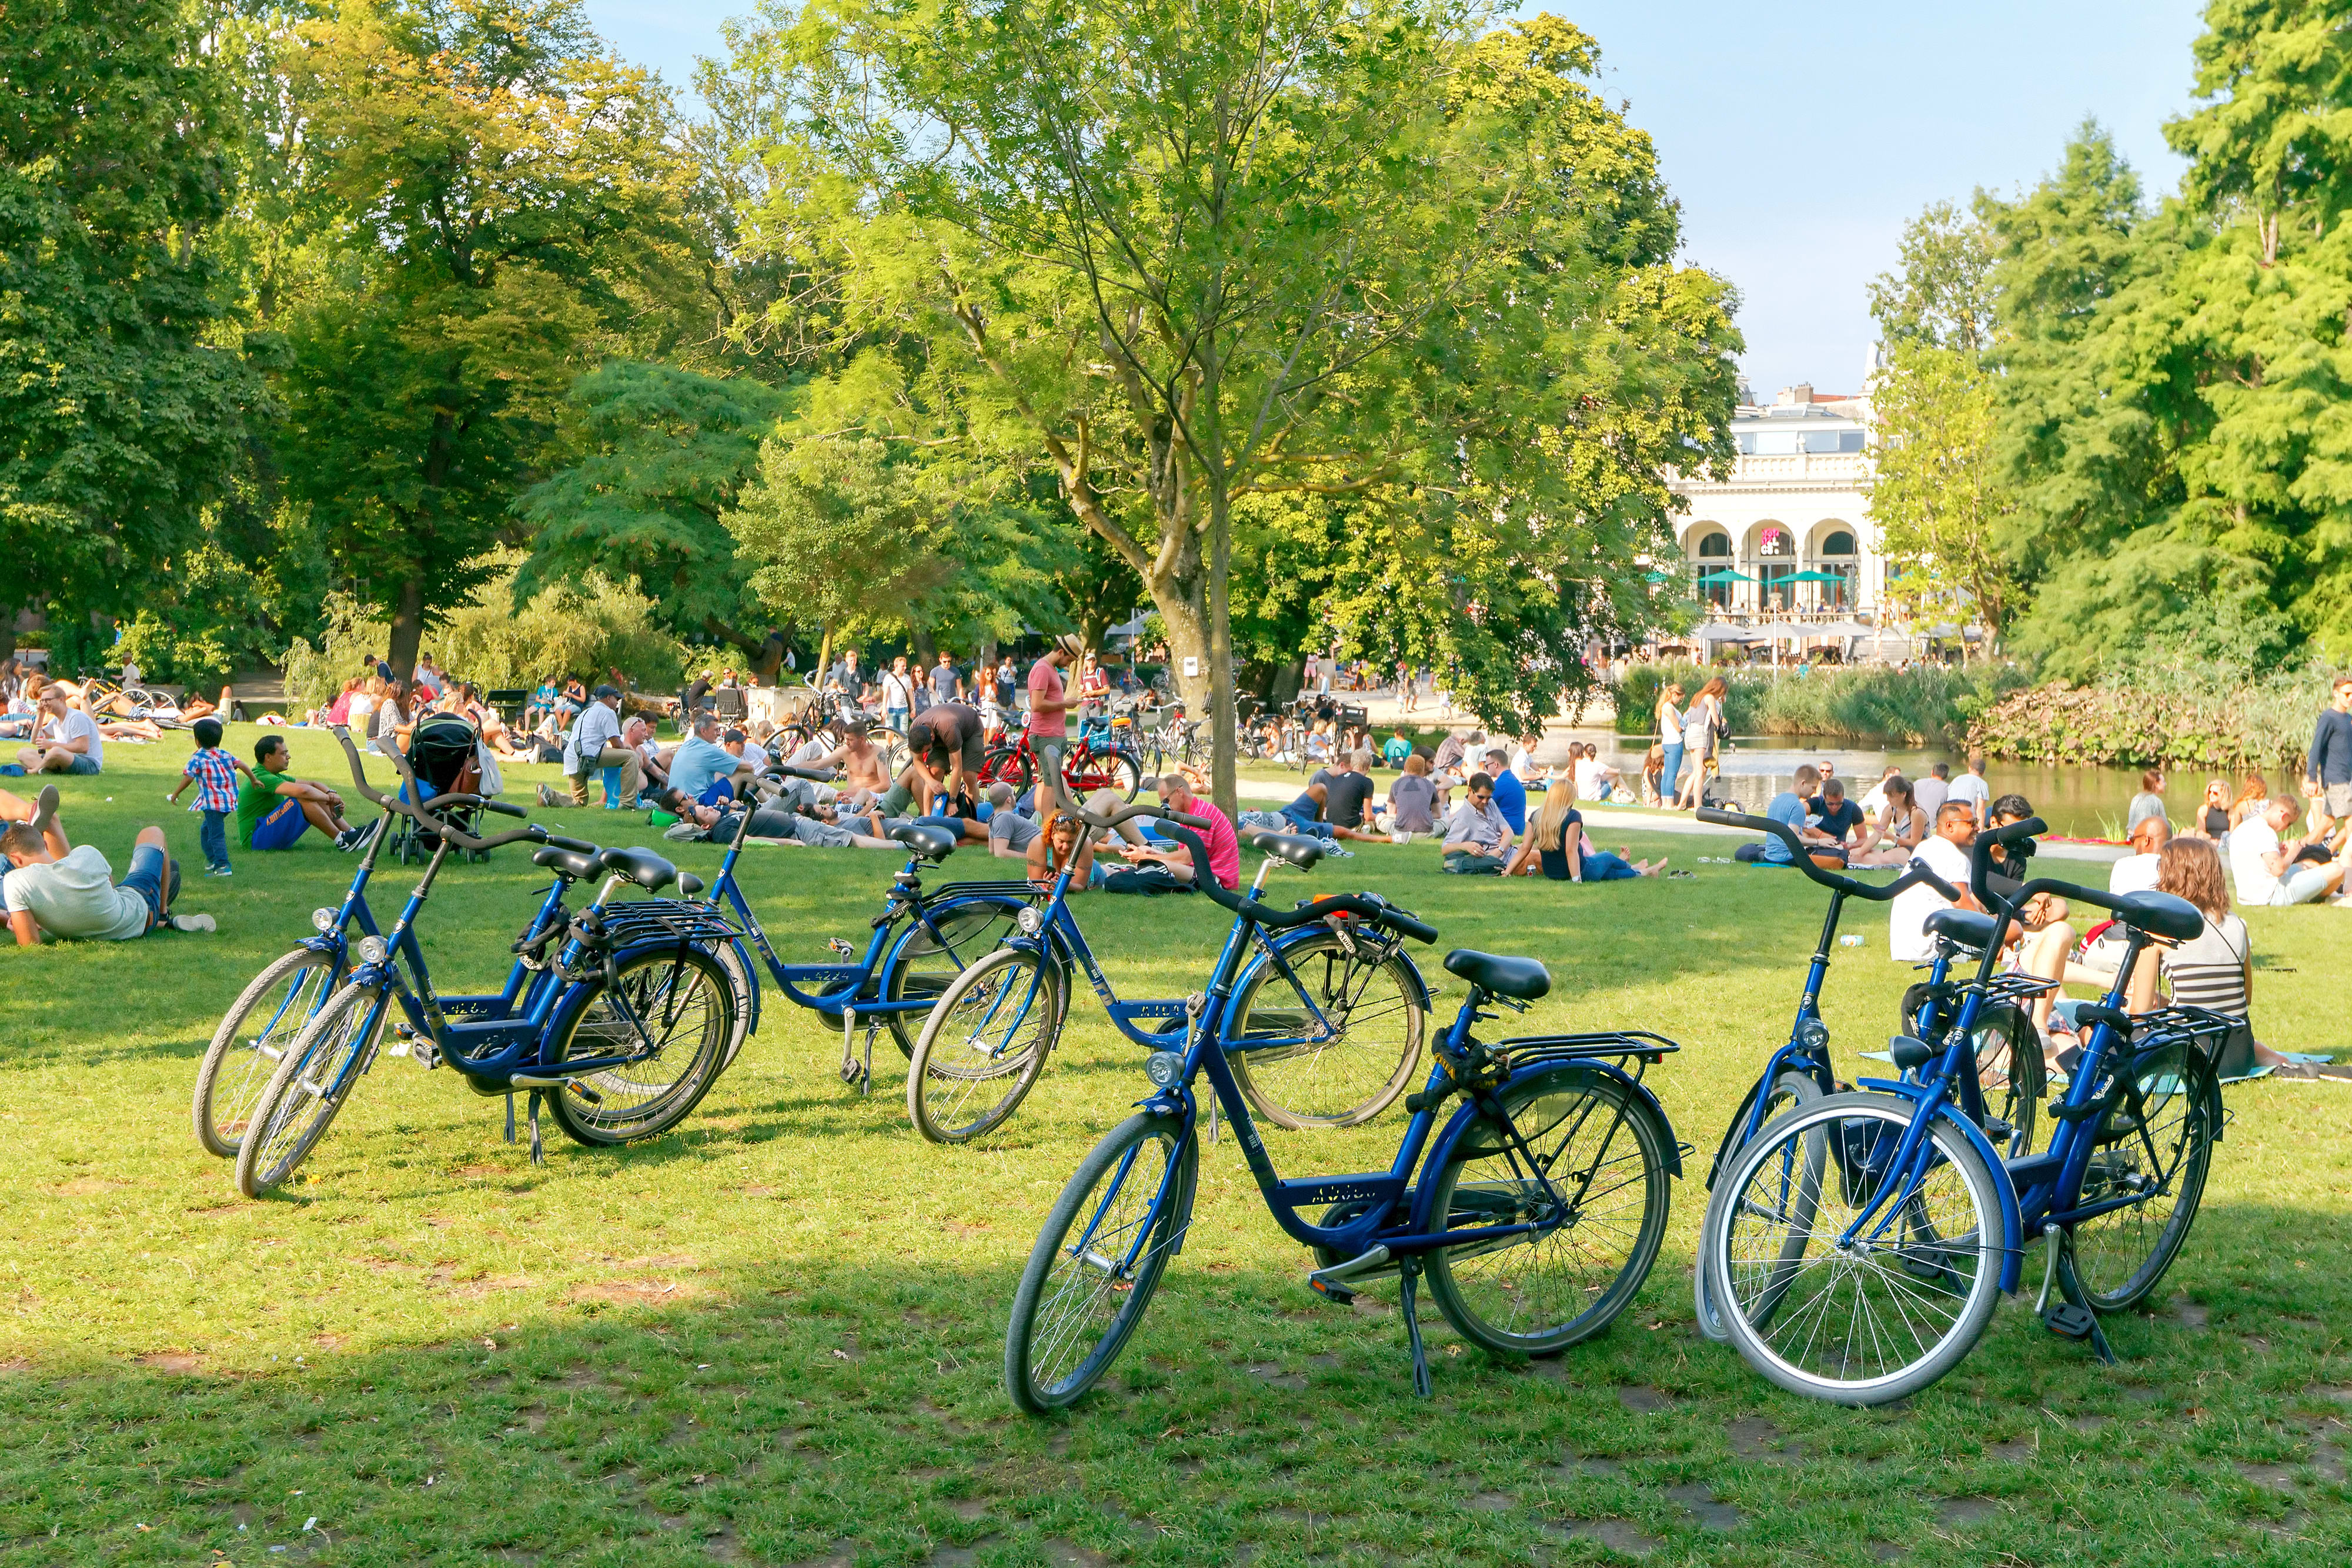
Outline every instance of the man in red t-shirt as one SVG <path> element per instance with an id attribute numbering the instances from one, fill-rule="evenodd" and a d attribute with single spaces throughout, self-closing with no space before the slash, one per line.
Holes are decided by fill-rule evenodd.
<path id="1" fill-rule="evenodd" d="M 1216 806 L 1197 797 L 1181 773 L 1161 777 L 1157 785 L 1161 802 L 1171 811 L 1205 818 L 1210 825 L 1206 831 L 1196 830 L 1208 848 L 1211 872 L 1220 885 L 1230 891 L 1237 890 L 1239 860 L 1237 837 L 1232 823 Z M 1194 879 L 1195 868 L 1190 848 L 1171 840 L 1167 847 L 1122 846 L 1120 851 L 1131 862 L 1158 862 L 1180 882 L 1189 883 Z"/>
<path id="2" fill-rule="evenodd" d="M 1037 781 L 1034 803 L 1041 821 L 1048 810 L 1068 803 L 1063 776 L 1067 733 L 1066 686 L 1060 672 L 1078 653 L 1081 642 L 1074 633 L 1058 636 L 1044 656 L 1034 664 L 1027 680 L 1031 701 L 1028 730 L 1042 776 Z"/>

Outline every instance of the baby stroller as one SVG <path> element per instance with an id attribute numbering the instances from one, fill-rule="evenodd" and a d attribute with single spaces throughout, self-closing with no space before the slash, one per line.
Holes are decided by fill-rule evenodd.
<path id="1" fill-rule="evenodd" d="M 480 782 L 478 737 L 472 724 L 460 715 L 444 713 L 426 716 L 414 728 L 405 758 L 426 800 L 449 792 L 473 793 Z M 393 837 L 387 847 L 400 864 L 427 860 L 437 847 L 437 838 L 403 813 L 391 818 Z M 450 814 L 452 823 L 468 835 L 477 833 L 478 810 L 468 809 Z M 459 851 L 461 857 L 473 862 L 487 861 L 488 852 Z M 406 800 L 407 784 L 403 783 L 400 799 Z"/>

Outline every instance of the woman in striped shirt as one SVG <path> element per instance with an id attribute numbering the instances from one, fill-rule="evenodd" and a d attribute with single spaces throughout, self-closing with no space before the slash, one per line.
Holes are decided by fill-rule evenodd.
<path id="1" fill-rule="evenodd" d="M 2157 1006 L 2156 985 L 2158 969 L 2170 980 L 2171 1003 L 2203 1008 L 2240 1019 L 2250 1016 L 2252 984 L 2250 934 L 2243 919 L 2231 912 L 2228 884 L 2221 855 L 2211 840 L 2175 837 L 2160 852 L 2156 890 L 2182 897 L 2206 915 L 2203 930 L 2196 939 L 2159 952 L 2159 963 L 2137 965 L 2132 983 L 2131 1011 L 2147 1011 Z M 2293 1061 L 2256 1040 L 2252 1046 L 2255 1064 L 2273 1068 L 2276 1077 L 2310 1079 L 2352 1077 L 2352 1067 Z"/>

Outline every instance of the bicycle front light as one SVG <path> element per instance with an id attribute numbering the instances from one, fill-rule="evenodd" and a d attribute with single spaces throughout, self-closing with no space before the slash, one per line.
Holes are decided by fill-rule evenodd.
<path id="1" fill-rule="evenodd" d="M 1016 915 L 1016 925 L 1025 936 L 1034 936 L 1041 931 L 1045 923 L 1045 916 L 1042 911 L 1034 905 L 1025 905 Z"/>
<path id="2" fill-rule="evenodd" d="M 1175 1051 L 1160 1051 L 1150 1053 L 1146 1061 L 1147 1077 L 1155 1087 L 1163 1091 L 1173 1088 L 1181 1078 L 1183 1056 Z"/>
<path id="3" fill-rule="evenodd" d="M 311 917 L 314 927 L 320 934 L 332 934 L 341 924 L 339 909 L 330 907 L 321 907 L 314 911 Z"/>
<path id="4" fill-rule="evenodd" d="M 1827 1046 L 1830 1036 L 1826 1026 L 1818 1019 L 1807 1019 L 1796 1030 L 1797 1044 L 1810 1051 L 1819 1051 Z"/>
<path id="5" fill-rule="evenodd" d="M 371 936 L 361 938 L 355 950 L 359 958 L 363 964 L 373 965 L 383 963 L 389 948 L 382 936 Z"/>

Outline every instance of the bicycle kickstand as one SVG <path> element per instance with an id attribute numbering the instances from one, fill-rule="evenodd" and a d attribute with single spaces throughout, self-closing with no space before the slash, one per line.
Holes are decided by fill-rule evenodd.
<path id="1" fill-rule="evenodd" d="M 1412 1359 L 1415 1396 L 1423 1398 L 1433 1397 L 1433 1392 L 1424 1343 L 1418 1320 L 1416 1294 L 1420 1267 L 1418 1259 L 1408 1257 L 1400 1260 L 1401 1311 L 1408 1335 Z"/>
<path id="2" fill-rule="evenodd" d="M 844 1052 L 839 1071 L 842 1081 L 855 1089 L 861 1095 L 869 1094 L 871 1082 L 871 1057 L 874 1026 L 869 1022 L 865 1059 L 861 1065 L 856 1048 L 855 1036 L 857 1017 L 854 1007 L 845 1007 L 843 1013 L 844 1024 L 843 1041 Z"/>
<path id="3" fill-rule="evenodd" d="M 2102 1364 L 2116 1364 L 2118 1360 L 2103 1333 L 2096 1312 L 2088 1305 L 2071 1262 L 2071 1233 L 2053 1222 L 2044 1226 L 2045 1277 L 2036 1311 L 2045 1328 L 2057 1335 L 2077 1341 L 2088 1341 Z M 2063 1300 L 2053 1305 L 2048 1300 L 2054 1284 Z"/>

